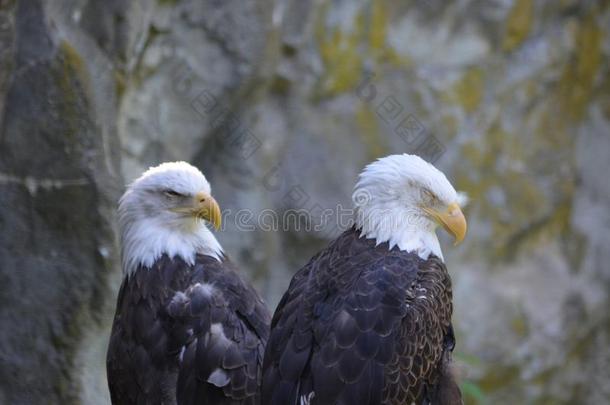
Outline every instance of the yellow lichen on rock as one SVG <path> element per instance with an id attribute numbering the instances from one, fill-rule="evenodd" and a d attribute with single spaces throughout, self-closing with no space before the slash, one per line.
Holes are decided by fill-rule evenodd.
<path id="1" fill-rule="evenodd" d="M 374 0 L 371 5 L 370 20 L 368 36 L 368 40 L 370 47 L 374 50 L 380 50 L 384 48 L 386 44 L 387 26 L 388 22 L 387 11 L 387 5 L 381 0 Z"/>
<path id="2" fill-rule="evenodd" d="M 575 34 L 575 50 L 574 59 L 566 64 L 560 80 L 559 89 L 562 111 L 566 116 L 572 120 L 578 120 L 582 118 L 586 108 L 592 97 L 596 77 L 602 61 L 602 50 L 601 50 L 603 35 L 602 31 L 597 23 L 594 15 L 589 15 L 581 24 Z"/>
<path id="3" fill-rule="evenodd" d="M 443 97 L 445 101 L 462 106 L 465 112 L 470 113 L 474 112 L 479 106 L 482 100 L 484 88 L 483 73 L 479 68 L 469 68 L 462 76 Z"/>
<path id="4" fill-rule="evenodd" d="M 362 79 L 363 66 L 365 60 L 372 63 L 375 67 L 384 63 L 405 67 L 410 64 L 408 58 L 400 55 L 393 49 L 387 45 L 387 40 L 389 19 L 387 10 L 391 6 L 384 0 L 375 0 L 367 7 L 361 8 L 355 15 L 351 30 L 347 31 L 340 26 L 327 27 L 326 20 L 327 7 L 322 7 L 318 14 L 315 34 L 321 58 L 325 69 L 318 90 L 321 96 L 329 96 L 353 90 Z"/>
<path id="5" fill-rule="evenodd" d="M 361 136 L 364 145 L 365 145 L 369 161 L 380 157 L 387 153 L 388 147 L 385 141 L 385 138 L 381 136 L 376 114 L 365 104 L 361 104 L 356 113 L 356 120 L 359 130 L 358 132 Z"/>
<path id="6" fill-rule="evenodd" d="M 524 42 L 529 35 L 533 21 L 533 5 L 531 0 L 516 0 L 509 14 L 506 24 L 506 28 L 503 43 L 503 49 L 506 51 L 512 51 Z"/>
<path id="7" fill-rule="evenodd" d="M 547 103 L 532 111 L 517 132 L 507 132 L 498 121 L 484 134 L 484 142 L 467 142 L 462 147 L 461 155 L 466 163 L 458 170 L 457 183 L 459 188 L 468 190 L 472 200 L 477 202 L 479 216 L 489 222 L 494 238 L 487 241 L 490 255 L 499 258 L 513 258 L 525 248 L 532 249 L 549 239 L 570 233 L 571 203 L 574 194 L 573 181 L 558 171 L 565 170 L 557 166 L 558 159 L 568 170 L 572 164 L 573 141 L 567 132 L 548 110 L 551 104 Z M 534 167 L 539 172 L 544 174 L 544 181 L 526 175 Z M 543 187 L 544 182 L 552 187 L 552 195 Z M 531 131 L 531 136 L 526 139 L 520 131 Z M 538 124 L 530 128 L 528 120 Z"/>
<path id="8" fill-rule="evenodd" d="M 54 70 L 55 79 L 58 87 L 62 94 L 61 110 L 62 110 L 61 118 L 65 121 L 66 125 L 64 135 L 68 137 L 73 137 L 76 135 L 74 125 L 80 117 L 79 107 L 83 101 L 81 98 L 88 92 L 88 78 L 84 61 L 80 55 L 72 45 L 63 40 L 58 47 L 58 53 L 57 66 Z"/>
<path id="9" fill-rule="evenodd" d="M 316 37 L 319 47 L 320 56 L 325 68 L 325 75 L 322 79 L 320 92 L 324 95 L 341 93 L 351 90 L 359 83 L 362 70 L 362 59 L 358 49 L 358 45 L 360 41 L 360 36 L 358 31 L 347 33 L 343 32 L 339 27 L 334 27 L 331 32 L 327 32 L 325 21 L 325 10 L 321 10 L 318 23 L 316 27 Z"/>

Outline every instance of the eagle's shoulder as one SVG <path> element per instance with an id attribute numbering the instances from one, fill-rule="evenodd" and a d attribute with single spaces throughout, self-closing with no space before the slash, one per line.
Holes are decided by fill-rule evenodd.
<path id="1" fill-rule="evenodd" d="M 265 346 L 268 336 L 270 315 L 263 301 L 253 288 L 244 280 L 227 258 L 220 260 L 203 255 L 197 257 L 190 276 L 190 285 L 186 290 L 176 292 L 167 305 L 167 311 L 173 322 L 172 330 L 175 336 L 175 349 L 178 354 L 180 372 L 178 378 L 178 402 L 183 398 L 210 398 L 221 390 L 224 396 L 236 400 L 256 401 Z"/>
<path id="2" fill-rule="evenodd" d="M 268 337 L 271 315 L 264 301 L 255 289 L 242 275 L 235 264 L 231 261 L 229 257 L 225 256 L 219 261 L 209 256 L 201 255 L 197 255 L 192 277 L 193 282 L 203 283 L 211 289 L 217 289 L 223 296 L 228 306 L 239 315 L 240 319 L 246 323 L 260 338 L 266 341 Z"/>

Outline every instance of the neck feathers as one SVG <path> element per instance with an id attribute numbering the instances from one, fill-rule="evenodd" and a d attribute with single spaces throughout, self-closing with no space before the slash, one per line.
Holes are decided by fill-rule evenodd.
<path id="1" fill-rule="evenodd" d="M 377 245 L 387 242 L 390 250 L 395 246 L 404 251 L 417 254 L 420 258 L 427 260 L 431 253 L 443 260 L 443 257 L 438 238 L 434 230 L 420 228 L 416 226 L 387 226 L 386 223 L 391 221 L 400 222 L 401 218 L 389 216 L 381 219 L 373 217 L 367 217 L 365 213 L 358 210 L 356 212 L 356 228 L 360 230 L 361 236 L 370 239 L 374 239 Z"/>
<path id="2" fill-rule="evenodd" d="M 195 229 L 187 231 L 179 229 L 170 229 L 158 223 L 154 218 L 131 221 L 121 218 L 121 251 L 123 272 L 127 276 L 131 275 L 140 265 L 149 268 L 164 254 L 172 258 L 178 256 L 190 265 L 194 265 L 196 255 L 201 254 L 210 256 L 220 261 L 223 255 L 223 249 L 212 233 L 205 225 L 198 223 L 194 225 Z"/>

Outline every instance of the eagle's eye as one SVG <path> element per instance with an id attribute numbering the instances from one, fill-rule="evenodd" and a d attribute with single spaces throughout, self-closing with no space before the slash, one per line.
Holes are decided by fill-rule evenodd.
<path id="1" fill-rule="evenodd" d="M 174 190 L 168 189 L 169 190 L 165 190 L 164 193 L 166 196 L 170 198 L 181 197 L 184 195 Z"/>
<path id="2" fill-rule="evenodd" d="M 423 197 L 426 203 L 434 203 L 438 201 L 438 198 L 429 190 L 424 188 L 422 191 Z"/>

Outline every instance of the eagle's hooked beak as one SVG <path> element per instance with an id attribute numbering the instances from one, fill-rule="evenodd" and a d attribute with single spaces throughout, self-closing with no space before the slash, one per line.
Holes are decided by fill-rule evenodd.
<path id="1" fill-rule="evenodd" d="M 215 199 L 208 194 L 203 192 L 198 192 L 194 197 L 194 214 L 199 218 L 204 219 L 211 223 L 217 231 L 221 227 L 222 217 L 220 208 L 218 204 Z"/>
<path id="2" fill-rule="evenodd" d="M 462 211 L 457 203 L 453 203 L 448 206 L 446 211 L 441 212 L 431 208 L 424 208 L 424 211 L 434 220 L 440 225 L 442 225 L 445 230 L 454 237 L 454 245 L 459 244 L 465 237 L 467 230 L 467 223 Z"/>

